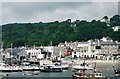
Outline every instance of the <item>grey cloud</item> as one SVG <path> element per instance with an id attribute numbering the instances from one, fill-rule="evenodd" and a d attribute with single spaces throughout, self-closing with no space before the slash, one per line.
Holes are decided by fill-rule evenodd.
<path id="1" fill-rule="evenodd" d="M 28 19 L 33 18 L 33 15 L 40 14 L 41 14 L 45 12 L 51 13 L 58 9 L 62 8 L 66 8 L 71 9 L 71 10 L 76 8 L 82 5 L 85 5 L 89 3 L 79 3 L 73 2 L 75 3 L 67 2 L 38 2 L 40 3 L 34 2 L 3 2 L 3 22 L 5 17 L 6 20 L 8 15 L 9 17 L 11 16 L 15 18 L 21 19 L 23 20 L 27 19 L 30 20 Z M 42 15 L 45 16 L 47 15 Z M 13 12 L 13 16 L 12 15 Z M 63 12 L 64 14 L 64 11 Z"/>
<path id="2" fill-rule="evenodd" d="M 118 4 L 118 13 L 120 16 L 120 1 Z"/>
<path id="3" fill-rule="evenodd" d="M 25 11 L 23 12 L 33 12 L 40 11 L 44 11 L 48 10 L 46 11 L 53 10 L 54 10 L 58 8 L 66 8 L 64 7 L 71 8 L 76 8 L 82 5 L 89 4 L 91 3 L 89 2 L 90 3 L 80 2 L 81 3 L 73 2 L 3 2 L 3 8 L 9 8 L 14 11 L 17 12 L 21 13 L 21 12 Z"/>
<path id="4" fill-rule="evenodd" d="M 3 19 L 2 18 L 3 22 L 3 23 L 16 22 L 34 22 L 45 21 L 49 21 L 60 20 L 58 21 L 64 20 L 68 18 L 70 18 L 74 20 L 79 19 L 88 19 L 86 20 L 98 19 L 102 18 L 105 15 L 112 16 L 116 14 L 117 12 L 117 3 L 115 2 L 3 2 L 2 7 L 3 15 L 2 13 Z"/>
<path id="5" fill-rule="evenodd" d="M 12 2 L 118 2 L 120 0 L 1 0 L 4 2 L 9 2 L 7 1 Z"/>

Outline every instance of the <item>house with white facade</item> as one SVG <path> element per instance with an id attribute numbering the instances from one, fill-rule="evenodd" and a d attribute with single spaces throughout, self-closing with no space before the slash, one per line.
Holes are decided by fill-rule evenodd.
<path id="1" fill-rule="evenodd" d="M 98 43 L 91 40 L 90 40 L 86 42 L 78 42 L 77 47 L 77 51 L 76 51 L 72 53 L 72 57 L 74 57 L 76 56 L 74 55 L 78 55 L 76 57 L 78 57 L 82 58 L 80 57 L 87 57 L 88 58 L 93 57 L 93 58 L 97 56 L 98 52 L 98 49 L 96 49 L 96 46 L 98 46 Z M 80 54 L 78 54 L 78 53 L 79 53 Z"/>
<path id="2" fill-rule="evenodd" d="M 52 53 L 51 54 L 51 56 L 60 56 L 60 48 L 57 46 L 44 46 L 43 49 L 44 51 Z"/>
<path id="3" fill-rule="evenodd" d="M 100 54 L 102 59 L 111 60 L 116 59 L 119 54 L 120 56 L 120 50 L 119 52 L 120 46 L 120 45 L 117 41 L 113 41 L 112 39 L 105 38 L 107 39 L 104 38 L 104 41 L 102 38 L 100 43 L 101 45 L 100 44 L 101 48 L 101 53 L 100 51 L 99 56 Z"/>
<path id="4" fill-rule="evenodd" d="M 116 26 L 112 27 L 113 31 L 118 31 L 120 28 L 120 26 Z"/>
<path id="5" fill-rule="evenodd" d="M 58 45 L 61 46 L 67 47 L 65 46 L 72 48 L 73 50 L 72 54 L 72 58 L 77 57 L 81 57 L 79 58 L 83 57 L 90 58 L 103 59 L 108 60 L 112 60 L 116 59 L 117 56 L 120 55 L 120 43 L 116 41 L 114 41 L 111 39 L 107 37 L 103 37 L 103 38 L 98 40 L 98 39 L 93 40 L 89 40 L 85 42 L 66 42 L 62 44 Z"/>
<path id="6" fill-rule="evenodd" d="M 44 54 L 41 53 L 41 49 L 30 48 L 26 48 L 25 51 L 27 54 L 28 58 L 33 59 L 40 59 L 44 58 Z"/>
<path id="7" fill-rule="evenodd" d="M 24 60 L 25 59 L 26 60 L 27 59 L 31 61 L 32 59 L 32 61 L 35 60 L 43 59 L 44 57 L 44 53 L 43 55 L 41 50 L 42 49 L 40 49 L 33 47 L 23 47 L 18 49 L 20 49 L 20 51 L 21 52 L 17 53 L 17 58 L 20 60 Z"/>

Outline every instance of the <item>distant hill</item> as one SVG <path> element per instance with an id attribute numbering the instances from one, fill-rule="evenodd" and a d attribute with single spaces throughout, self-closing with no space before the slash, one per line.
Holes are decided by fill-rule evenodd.
<path id="1" fill-rule="evenodd" d="M 111 18 L 110 17 L 109 23 L 110 27 L 109 25 L 108 27 L 106 22 L 101 22 L 100 20 L 96 21 L 97 20 L 93 20 L 90 22 L 88 22 L 84 20 L 77 20 L 73 22 L 71 22 L 71 19 L 67 19 L 66 21 L 60 22 L 58 21 L 46 23 L 39 22 L 41 23 L 18 23 L 2 25 L 2 39 L 4 43 L 4 47 L 10 47 L 10 43 L 13 43 L 13 46 L 21 46 L 25 45 L 30 46 L 37 45 L 35 46 L 46 45 L 50 45 L 51 40 L 54 46 L 61 42 L 70 41 L 85 41 L 91 39 L 100 39 L 100 38 L 108 36 L 114 40 L 116 40 L 120 41 L 120 30 L 115 32 L 114 33 L 111 27 L 118 26 L 120 25 L 120 16 L 118 15 L 116 15 Z M 106 16 L 102 19 L 109 19 Z"/>

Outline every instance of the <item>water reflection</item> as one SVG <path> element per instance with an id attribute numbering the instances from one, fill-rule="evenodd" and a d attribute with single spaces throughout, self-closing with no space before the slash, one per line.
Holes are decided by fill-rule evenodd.
<path id="1" fill-rule="evenodd" d="M 36 75 L 39 75 L 40 71 L 23 71 L 22 75 L 34 75 L 32 76 Z"/>

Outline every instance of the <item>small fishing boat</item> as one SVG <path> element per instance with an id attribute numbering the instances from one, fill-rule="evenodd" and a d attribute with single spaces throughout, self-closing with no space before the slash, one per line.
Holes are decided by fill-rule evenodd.
<path id="1" fill-rule="evenodd" d="M 61 65 L 63 70 L 68 70 L 69 68 L 69 64 L 65 63 L 62 63 Z"/>
<path id="2" fill-rule="evenodd" d="M 102 73 L 102 71 L 97 71 L 96 68 L 96 62 L 94 66 L 95 67 L 93 67 L 87 63 L 86 64 L 84 59 L 84 62 L 78 66 L 73 67 L 74 70 L 73 71 L 72 78 L 75 79 L 105 79 L 105 78 Z"/>
<path id="3" fill-rule="evenodd" d="M 79 70 L 75 72 L 73 72 L 72 79 L 105 79 L 105 77 L 103 75 L 101 71 L 87 70 Z"/>
<path id="4" fill-rule="evenodd" d="M 0 71 L 3 72 L 22 72 L 22 69 L 18 66 L 14 64 L 9 64 L 11 65 L 8 64 L 0 63 Z"/>
<path id="5" fill-rule="evenodd" d="M 58 64 L 47 64 L 49 65 L 44 65 L 40 67 L 40 71 L 43 72 L 62 72 L 62 66 Z"/>
<path id="6" fill-rule="evenodd" d="M 23 74 L 21 75 L 37 75 L 41 72 L 39 71 L 23 71 Z"/>
<path id="7" fill-rule="evenodd" d="M 80 63 L 82 64 L 77 64 L 73 66 L 73 70 L 85 70 L 90 69 L 94 69 L 92 66 L 87 63 Z"/>
<path id="8" fill-rule="evenodd" d="M 114 73 L 116 77 L 120 77 L 120 70 L 116 68 L 113 66 Z"/>
<path id="9" fill-rule="evenodd" d="M 120 77 L 120 56 L 117 57 L 118 59 L 115 65 L 116 66 L 113 66 L 114 73 L 116 77 Z"/>
<path id="10" fill-rule="evenodd" d="M 53 64 L 57 66 L 61 66 L 63 70 L 68 70 L 69 68 L 69 64 L 65 63 L 60 62 L 62 63 L 57 62 L 53 63 Z"/>
<path id="11" fill-rule="evenodd" d="M 21 67 L 23 71 L 39 71 L 40 70 L 39 65 L 33 64 L 27 63 L 29 62 L 26 62 L 22 63 Z"/>

